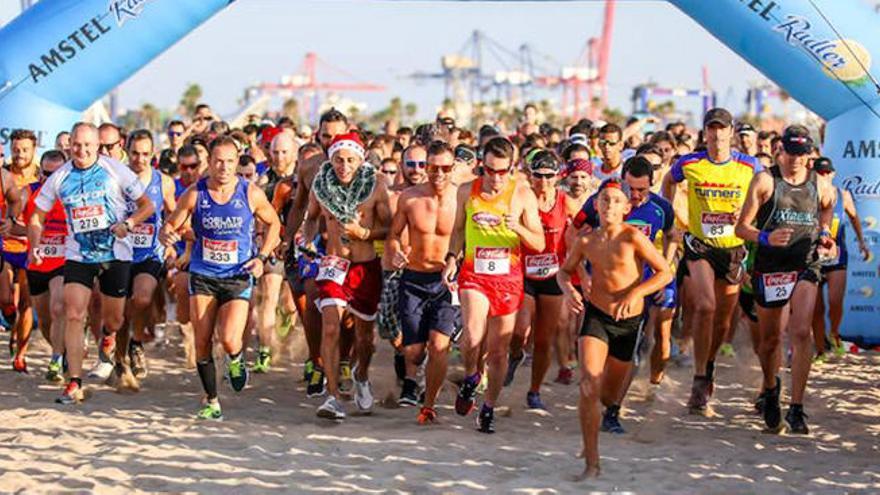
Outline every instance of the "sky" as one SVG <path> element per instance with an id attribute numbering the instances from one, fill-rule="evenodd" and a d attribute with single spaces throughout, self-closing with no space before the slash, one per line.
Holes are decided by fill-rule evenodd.
<path id="1" fill-rule="evenodd" d="M 350 98 L 368 103 L 367 112 L 379 110 L 394 95 L 417 104 L 421 118 L 431 115 L 444 97 L 441 81 L 417 82 L 405 77 L 417 71 L 438 72 L 442 55 L 459 51 L 474 29 L 479 29 L 512 51 L 527 42 L 539 54 L 538 62 L 551 68 L 573 63 L 589 38 L 601 33 L 604 1 L 558 2 L 434 2 L 395 0 L 240 0 L 198 28 L 120 86 L 120 101 L 123 108 L 137 108 L 147 101 L 165 109 L 175 107 L 185 87 L 193 81 L 202 85 L 205 99 L 222 115 L 230 115 L 237 110 L 245 87 L 258 82 L 278 82 L 283 74 L 292 74 L 300 65 L 306 52 L 315 51 L 321 59 L 356 76 L 355 81 L 377 83 L 389 88 L 383 93 L 348 94 Z M 617 6 L 608 79 L 610 105 L 629 113 L 632 108 L 630 98 L 633 86 L 650 81 L 669 87 L 702 87 L 701 66 L 708 66 L 710 84 L 718 91 L 719 103 L 739 114 L 745 110 L 745 94 L 750 83 L 767 81 L 762 75 L 673 6 L 662 0 L 619 0 Z M 19 11 L 18 0 L 0 0 L 0 23 L 8 22 Z M 330 82 L 353 82 L 347 78 L 325 71 L 322 78 Z M 697 101 L 678 100 L 677 107 L 693 110 L 700 108 Z M 559 91 L 535 98 L 561 99 Z M 501 69 L 500 64 L 492 63 L 488 69 Z"/>

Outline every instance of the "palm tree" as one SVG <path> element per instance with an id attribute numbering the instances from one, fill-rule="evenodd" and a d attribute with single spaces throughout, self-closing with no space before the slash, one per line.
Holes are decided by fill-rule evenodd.
<path id="1" fill-rule="evenodd" d="M 187 87 L 182 96 L 179 104 L 187 115 L 191 115 L 193 114 L 203 95 L 202 89 L 200 85 L 195 83 L 190 83 Z"/>

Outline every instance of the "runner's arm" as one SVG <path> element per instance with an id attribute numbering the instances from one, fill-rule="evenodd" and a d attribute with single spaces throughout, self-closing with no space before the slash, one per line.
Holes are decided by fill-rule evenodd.
<path id="1" fill-rule="evenodd" d="M 543 228 L 538 211 L 538 204 L 536 196 L 529 186 L 525 185 L 521 185 L 518 189 L 519 202 L 522 206 L 521 222 L 513 222 L 514 230 L 520 238 L 523 244 L 531 250 L 539 252 L 544 250 L 545 246 L 545 237 Z"/>
<path id="2" fill-rule="evenodd" d="M 308 201 L 308 207 L 306 213 L 306 218 L 303 224 L 303 241 L 306 245 L 310 244 L 317 234 L 318 234 L 320 210 L 320 206 L 313 192 L 309 194 Z"/>
<path id="3" fill-rule="evenodd" d="M 471 183 L 466 183 L 459 187 L 457 194 L 457 201 L 454 227 L 450 238 L 449 251 L 447 257 L 448 258 L 449 254 L 454 255 L 456 259 L 460 257 L 461 253 L 464 248 L 465 240 L 466 214 L 466 206 L 468 198 L 470 194 Z M 450 260 L 445 259 L 446 263 Z"/>
<path id="4" fill-rule="evenodd" d="M 772 188 L 773 181 L 767 173 L 762 172 L 757 174 L 753 177 L 748 190 L 747 195 L 735 227 L 735 235 L 743 240 L 751 242 L 758 243 L 761 232 L 757 227 L 753 225 L 757 213 L 760 206 L 768 196 L 768 194 Z"/>
<path id="5" fill-rule="evenodd" d="M 162 176 L 163 200 L 163 209 L 166 216 L 171 214 L 176 209 L 175 186 L 172 178 L 163 174 Z"/>
<path id="6" fill-rule="evenodd" d="M 583 301 L 575 286 L 571 282 L 572 276 L 583 264 L 583 258 L 586 247 L 588 243 L 588 238 L 584 236 L 578 238 L 568 251 L 566 258 L 556 275 L 556 279 L 559 286 L 565 296 L 570 302 L 572 309 L 579 313 L 583 310 Z"/>
<path id="7" fill-rule="evenodd" d="M 263 191 L 259 187 L 252 183 L 249 187 L 248 193 L 251 204 L 254 205 L 254 214 L 257 219 L 265 225 L 264 236 L 263 242 L 258 253 L 264 257 L 269 257 L 273 252 L 279 243 L 280 239 L 281 224 L 277 213 Z"/>
<path id="8" fill-rule="evenodd" d="M 309 188 L 305 187 L 303 167 L 298 167 L 296 172 L 299 185 L 294 191 L 293 203 L 285 220 L 284 239 L 287 243 L 292 243 L 296 233 L 302 225 L 307 210 L 310 206 L 310 199 Z"/>
<path id="9" fill-rule="evenodd" d="M 633 235 L 637 257 L 643 260 L 653 270 L 653 275 L 636 286 L 632 290 L 640 299 L 655 293 L 662 289 L 673 280 L 673 275 L 669 262 L 665 259 L 650 240 L 646 236 L 636 229 L 634 229 Z"/>
<path id="10" fill-rule="evenodd" d="M 867 250 L 864 238 L 861 222 L 851 194 L 848 190 L 842 189 L 842 198 L 839 199 L 843 201 L 843 208 L 849 218 L 857 237 L 860 249 Z"/>
<path id="11" fill-rule="evenodd" d="M 392 218 L 387 187 L 380 181 L 376 191 L 377 196 L 376 199 L 375 211 L 376 215 L 374 219 L 372 229 L 367 229 L 365 241 L 379 240 L 383 240 L 387 238 Z"/>
<path id="12" fill-rule="evenodd" d="M 182 228 L 194 209 L 198 193 L 195 187 L 190 186 L 180 197 L 173 212 L 169 215 L 164 224 L 160 235 L 160 239 L 163 244 L 167 246 L 172 245 L 180 239 L 180 235 L 177 232 Z"/>
<path id="13" fill-rule="evenodd" d="M 37 207 L 36 207 L 33 214 L 28 222 L 27 233 L 29 244 L 32 248 L 29 257 L 32 257 L 33 253 L 35 247 L 39 246 L 47 214 L 47 212 Z"/>
<path id="14" fill-rule="evenodd" d="M 393 254 L 402 250 L 402 242 L 401 238 L 407 226 L 407 217 L 406 206 L 409 195 L 404 191 L 398 198 L 396 210 L 392 218 L 391 226 L 388 235 L 388 250 L 393 260 Z"/>

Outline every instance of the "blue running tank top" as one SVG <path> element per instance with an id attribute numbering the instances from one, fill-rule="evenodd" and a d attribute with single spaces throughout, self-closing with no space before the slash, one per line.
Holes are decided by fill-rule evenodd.
<path id="1" fill-rule="evenodd" d="M 194 244 L 189 272 L 205 276 L 219 278 L 228 278 L 246 274 L 243 265 L 253 257 L 254 217 L 248 201 L 248 182 L 238 177 L 235 190 L 228 202 L 224 204 L 216 203 L 209 193 L 207 186 L 207 178 L 202 178 L 197 183 L 197 197 L 192 219 L 192 225 L 196 240 Z"/>
<path id="2" fill-rule="evenodd" d="M 162 227 L 162 218 L 164 203 L 162 180 L 162 173 L 152 168 L 150 182 L 145 187 L 145 193 L 154 206 L 154 212 L 150 217 L 140 224 L 134 227 L 128 236 L 133 247 L 133 262 L 138 263 L 152 259 L 161 261 L 164 257 L 164 248 L 158 240 L 158 234 Z M 133 213 L 136 209 L 136 204 L 129 202 L 129 211 Z"/>

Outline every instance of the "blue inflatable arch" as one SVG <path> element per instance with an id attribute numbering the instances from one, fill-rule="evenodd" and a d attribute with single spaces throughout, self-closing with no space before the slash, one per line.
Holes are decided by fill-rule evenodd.
<path id="1" fill-rule="evenodd" d="M 850 256 L 849 281 L 842 332 L 845 338 L 874 345 L 880 344 L 878 264 L 880 201 L 880 89 L 874 63 L 880 56 L 879 17 L 861 0 L 669 0 L 812 111 L 828 121 L 823 151 L 836 162 L 838 184 L 852 192 L 858 205 L 873 257 L 866 262 Z M 5 146 L 12 128 L 36 129 L 42 149 L 50 146 L 58 131 L 68 129 L 88 106 L 234 0 L 43 0 L 0 30 L 0 144 Z M 851 254 L 858 252 L 854 244 L 849 246 Z"/>

